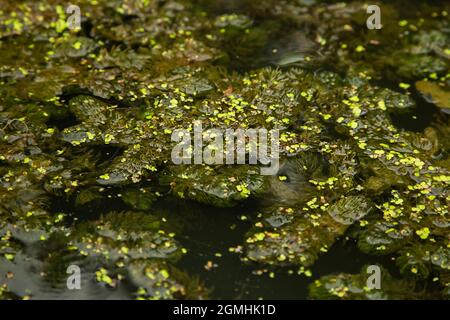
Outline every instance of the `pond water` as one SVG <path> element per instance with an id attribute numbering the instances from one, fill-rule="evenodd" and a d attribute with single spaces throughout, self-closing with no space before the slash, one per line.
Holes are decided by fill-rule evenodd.
<path id="1" fill-rule="evenodd" d="M 366 6 L 362 1 L 249 1 L 245 0 L 113 1 L 80 1 L 80 29 L 70 30 L 64 1 L 0 1 L 0 223 L 0 299 L 361 299 L 448 299 L 450 295 L 450 146 L 449 142 L 450 32 L 449 1 L 380 1 L 382 30 L 368 30 Z M 281 130 L 281 169 L 275 176 L 259 176 L 251 165 L 174 165 L 171 160 L 173 132 L 200 119 L 205 126 L 224 129 L 261 128 Z M 367 265 L 382 267 L 384 288 L 378 291 L 366 288 Z M 76 266 L 81 272 L 80 289 L 69 289 L 67 266 Z"/>

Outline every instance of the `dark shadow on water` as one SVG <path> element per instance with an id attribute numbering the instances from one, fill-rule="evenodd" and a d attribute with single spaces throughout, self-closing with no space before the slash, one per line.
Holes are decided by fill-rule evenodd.
<path id="1" fill-rule="evenodd" d="M 416 107 L 408 113 L 403 114 L 393 115 L 391 117 L 394 124 L 396 126 L 403 129 L 416 132 L 421 132 L 430 125 L 436 115 L 440 113 L 440 111 L 435 105 L 424 100 L 417 91 L 413 91 L 411 96 L 416 103 Z"/>

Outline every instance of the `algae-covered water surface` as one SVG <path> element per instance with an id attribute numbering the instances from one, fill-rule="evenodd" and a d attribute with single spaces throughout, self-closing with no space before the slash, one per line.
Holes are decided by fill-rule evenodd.
<path id="1" fill-rule="evenodd" d="M 61 0 L 0 0 L 0 299 L 449 299 L 450 295 L 450 16 L 449 1 L 379 1 L 263 0 L 84 0 L 68 2 Z"/>

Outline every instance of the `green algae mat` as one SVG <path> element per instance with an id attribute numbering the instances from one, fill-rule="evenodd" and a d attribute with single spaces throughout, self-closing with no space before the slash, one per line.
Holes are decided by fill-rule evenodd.
<path id="1" fill-rule="evenodd" d="M 450 299 L 450 5 L 448 1 L 375 1 L 370 5 L 362 1 L 280 0 L 84 0 L 69 2 L 58 0 L 0 0 L 0 299 Z M 254 149 L 242 147 L 243 161 L 217 161 L 218 150 L 209 153 L 194 142 L 198 127 L 215 130 L 202 140 L 205 144 L 228 130 L 277 134 L 277 166 L 274 174 L 262 174 L 273 157 L 248 160 Z M 173 161 L 177 145 L 185 156 Z"/>

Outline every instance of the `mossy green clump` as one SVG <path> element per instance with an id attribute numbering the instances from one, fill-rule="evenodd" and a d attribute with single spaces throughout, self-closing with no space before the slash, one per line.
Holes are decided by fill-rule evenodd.
<path id="1" fill-rule="evenodd" d="M 217 207 L 232 207 L 250 197 L 259 197 L 267 188 L 267 182 L 265 177 L 260 174 L 259 169 L 241 165 L 238 169 L 231 166 L 227 168 L 222 167 L 216 168 L 209 166 L 200 166 L 184 167 L 174 166 L 168 170 L 167 174 L 163 173 L 160 179 L 160 184 L 170 186 L 172 193 L 182 199 L 189 199 Z"/>

